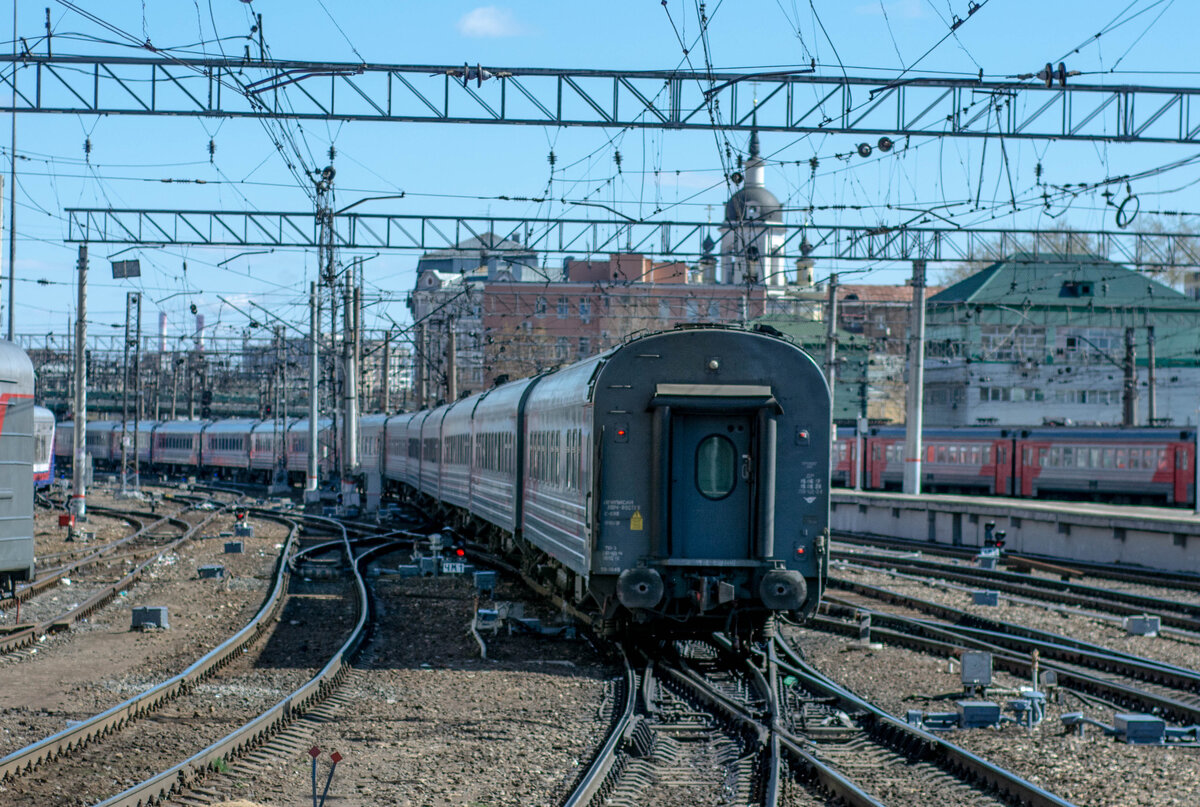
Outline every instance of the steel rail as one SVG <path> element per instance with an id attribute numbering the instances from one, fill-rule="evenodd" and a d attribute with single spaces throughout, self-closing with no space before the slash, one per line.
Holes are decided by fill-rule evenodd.
<path id="1" fill-rule="evenodd" d="M 1183 602 L 1133 593 L 1106 589 L 1096 586 L 1033 576 L 1017 572 L 967 567 L 917 558 L 892 558 L 868 555 L 834 552 L 839 558 L 859 565 L 880 568 L 894 568 L 928 575 L 932 574 L 958 582 L 974 582 L 982 580 L 999 589 L 1030 596 L 1044 596 L 1043 591 L 1067 604 L 1086 605 L 1124 615 L 1160 614 L 1167 615 L 1173 613 L 1191 617 L 1190 626 L 1200 630 L 1200 603 Z"/>
<path id="2" fill-rule="evenodd" d="M 615 719 L 606 739 L 568 797 L 562 802 L 562 807 L 587 807 L 597 802 L 611 783 L 618 755 L 618 747 L 629 731 L 638 698 L 638 691 L 636 675 L 625 648 L 619 648 L 624 670 L 624 704 L 620 711 L 615 713 Z"/>
<path id="3" fill-rule="evenodd" d="M 147 525 L 139 516 L 148 514 L 114 510 L 110 508 L 100 508 L 92 507 L 92 511 L 123 519 L 136 526 L 135 532 L 107 544 L 85 556 L 72 561 L 33 581 L 18 588 L 12 596 L 0 600 L 0 609 L 14 608 L 17 602 L 26 602 L 31 598 L 54 587 L 64 578 L 82 568 L 86 568 L 104 559 L 117 549 L 147 535 L 153 530 L 187 512 L 188 507 L 173 514 L 161 516 L 154 514 L 155 522 Z"/>
<path id="4" fill-rule="evenodd" d="M 786 660 L 776 660 L 780 669 L 800 679 L 806 686 L 838 700 L 852 709 L 866 714 L 864 729 L 876 740 L 908 758 L 932 763 L 962 780 L 981 786 L 1003 801 L 1023 807 L 1072 807 L 1072 803 L 931 733 L 902 722 L 878 707 L 853 694 L 805 663 L 787 642 L 777 639 L 773 642 Z"/>
<path id="5" fill-rule="evenodd" d="M 11 753 L 0 760 L 0 782 L 30 771 L 39 764 L 78 748 L 156 709 L 188 691 L 191 687 L 228 663 L 236 653 L 259 637 L 278 607 L 281 575 L 286 571 L 286 563 L 281 563 L 275 586 L 257 615 L 242 629 L 177 675 L 121 703 L 78 724 Z M 281 553 L 281 560 L 294 544 L 294 529 Z M 197 530 L 218 514 L 214 515 L 192 529 Z M 172 547 L 186 539 L 181 537 Z"/>
<path id="6" fill-rule="evenodd" d="M 161 800 L 188 787 L 200 779 L 219 762 L 244 753 L 262 742 L 315 703 L 328 697 L 342 683 L 350 668 L 350 660 L 366 638 L 370 608 L 370 601 L 361 570 L 374 556 L 391 550 L 387 544 L 372 548 L 355 557 L 346 532 L 342 529 L 344 546 L 353 576 L 358 604 L 358 618 L 348 638 L 314 677 L 266 711 L 236 730 L 176 765 L 100 803 L 95 807 L 141 807 Z M 336 521 L 315 516 L 297 515 L 296 520 L 320 521 L 340 526 Z"/>
<path id="7" fill-rule="evenodd" d="M 202 527 L 215 517 L 216 512 L 205 521 L 193 526 L 182 520 L 171 517 L 167 519 L 188 528 L 181 536 L 163 547 L 153 556 L 134 567 L 129 573 L 114 583 L 104 587 L 87 600 L 66 613 L 15 631 L 0 640 L 0 653 L 11 652 L 33 644 L 42 636 L 48 633 L 68 629 L 73 623 L 89 616 L 104 606 L 122 590 L 138 580 L 146 569 L 160 557 L 188 540 Z"/>
<path id="8" fill-rule="evenodd" d="M 851 591 L 878 600 L 911 608 L 955 624 L 1038 641 L 1067 648 L 1100 654 L 1149 667 L 1167 674 L 1173 673 L 1189 677 L 1195 676 L 1198 671 L 1146 658 L 1081 640 L 1052 633 L 1009 622 L 987 618 L 964 610 L 881 587 L 842 578 L 829 576 L 829 588 Z"/>
<path id="9" fill-rule="evenodd" d="M 993 666 L 1020 678 L 1031 679 L 1033 667 L 1030 657 L 1014 654 L 1010 648 L 963 636 L 955 631 L 952 626 L 940 627 L 904 617 L 872 611 L 872 638 L 888 644 L 938 656 L 952 656 L 966 648 L 992 652 Z M 1057 672 L 1059 686 L 1091 694 L 1127 708 L 1151 712 L 1185 723 L 1200 723 L 1200 704 L 1182 701 L 1093 674 L 1070 665 L 1043 658 L 1039 660 L 1039 669 Z M 816 629 L 857 638 L 857 624 L 819 615 L 811 625 Z"/>
<path id="10" fill-rule="evenodd" d="M 1121 566 L 1099 562 L 1078 560 L 1027 552 L 1018 553 L 1004 552 L 1001 558 L 1001 563 L 1006 558 L 1035 560 L 1049 563 L 1068 564 L 1090 576 L 1154 586 L 1194 591 L 1200 591 L 1200 576 L 1194 573 L 1161 571 L 1149 568 L 1132 569 L 1127 565 Z M 972 558 L 978 554 L 979 547 L 957 547 L 932 544 L 928 542 L 869 533 L 838 531 L 833 533 L 834 540 L 843 540 L 855 544 L 889 547 L 932 555 L 962 558 Z"/>

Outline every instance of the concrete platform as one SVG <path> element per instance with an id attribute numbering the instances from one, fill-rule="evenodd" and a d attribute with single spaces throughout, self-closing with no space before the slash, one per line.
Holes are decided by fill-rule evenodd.
<path id="1" fill-rule="evenodd" d="M 1200 518 L 1187 509 L 935 494 L 918 496 L 878 491 L 857 491 L 834 488 L 831 492 L 831 529 L 836 532 L 866 533 L 964 547 L 983 547 L 985 523 L 994 521 L 997 529 L 1007 530 L 1006 550 L 1083 561 L 1124 564 L 1162 570 L 1200 573 Z"/>

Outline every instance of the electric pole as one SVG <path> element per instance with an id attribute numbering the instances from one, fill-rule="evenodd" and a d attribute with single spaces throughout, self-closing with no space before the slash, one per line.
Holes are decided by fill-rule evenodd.
<path id="1" fill-rule="evenodd" d="M 428 371 L 426 355 L 427 336 L 425 323 L 421 322 L 418 326 L 418 336 L 414 366 L 417 377 L 417 410 L 426 409 L 428 398 Z"/>
<path id="2" fill-rule="evenodd" d="M 309 392 L 307 473 L 305 484 L 305 502 L 314 502 L 319 500 L 318 431 L 319 408 L 318 403 L 320 367 L 319 362 L 320 313 L 319 299 L 316 282 L 311 282 L 310 287 L 310 338 L 309 351 L 310 367 Z"/>
<path id="3" fill-rule="evenodd" d="M 343 505 L 357 504 L 357 488 L 354 477 L 358 466 L 357 451 L 358 424 L 357 413 L 357 363 L 355 301 L 356 294 L 355 281 L 355 263 L 351 262 L 346 268 L 344 301 L 343 374 L 343 396 L 344 416 L 343 431 L 344 439 L 343 452 L 342 482 Z"/>
<path id="4" fill-rule="evenodd" d="M 456 333 L 454 329 L 454 323 L 452 318 L 447 318 L 446 359 L 446 397 L 447 403 L 453 403 L 457 398 L 457 378 L 456 355 L 457 351 L 456 340 Z"/>
<path id="5" fill-rule="evenodd" d="M 130 354 L 130 331 L 131 309 L 136 293 L 127 291 L 125 313 L 122 376 L 122 413 L 120 447 L 121 445 L 120 497 L 128 496 L 129 461 L 128 442 L 128 424 L 129 418 L 128 397 L 130 386 L 129 364 Z"/>
<path id="6" fill-rule="evenodd" d="M 72 480 L 73 484 L 71 510 L 77 517 L 86 518 L 86 484 L 85 480 L 86 462 L 86 395 L 87 383 L 86 350 L 86 290 L 88 261 L 87 244 L 80 244 L 77 263 L 78 273 L 77 286 L 78 294 L 75 333 L 74 377 L 75 383 Z"/>
<path id="7" fill-rule="evenodd" d="M 1136 425 L 1137 415 L 1136 360 L 1135 329 L 1128 326 L 1125 330 L 1124 388 L 1123 397 L 1123 426 L 1131 427 Z"/>
<path id="8" fill-rule="evenodd" d="M 926 260 L 914 260 L 912 280 L 912 323 L 909 337 L 905 448 L 903 478 L 903 493 L 917 495 L 921 494 L 921 468 L 923 413 L 923 385 L 925 329 L 925 282 Z"/>
<path id="9" fill-rule="evenodd" d="M 831 273 L 828 283 L 825 365 L 825 373 L 829 389 L 831 402 L 831 415 L 834 411 L 835 387 L 837 374 L 836 369 L 837 329 L 837 300 L 838 278 L 837 273 Z M 831 430 L 832 439 L 836 441 L 836 430 Z"/>
<path id="10" fill-rule="evenodd" d="M 392 331 L 389 329 L 385 335 L 383 349 L 381 374 L 382 378 L 381 401 L 381 412 L 385 414 L 389 413 L 390 409 L 390 383 L 391 347 Z"/>
<path id="11" fill-rule="evenodd" d="M 1154 426 L 1157 419 L 1156 400 L 1156 340 L 1154 326 L 1147 326 L 1147 347 L 1148 377 L 1148 416 L 1147 425 Z"/>
<path id="12" fill-rule="evenodd" d="M 141 391 L 140 366 L 141 320 L 142 302 L 140 292 L 135 295 L 136 305 L 136 315 L 133 369 L 133 381 L 135 401 L 133 447 L 133 491 L 140 495 L 140 474 L 138 458 L 138 445 L 139 425 L 143 415 L 143 403 Z"/>

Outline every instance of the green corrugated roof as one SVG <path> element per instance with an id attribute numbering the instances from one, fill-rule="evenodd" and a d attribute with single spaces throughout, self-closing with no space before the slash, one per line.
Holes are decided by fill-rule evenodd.
<path id="1" fill-rule="evenodd" d="M 931 297 L 929 302 L 934 305 L 958 303 L 1038 306 L 1174 308 L 1194 308 L 1200 312 L 1200 303 L 1173 289 L 1123 265 L 1092 255 L 1018 253 L 993 264 Z"/>

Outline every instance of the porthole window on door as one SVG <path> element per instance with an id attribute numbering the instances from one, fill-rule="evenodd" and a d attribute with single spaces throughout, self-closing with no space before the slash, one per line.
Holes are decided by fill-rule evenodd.
<path id="1" fill-rule="evenodd" d="M 697 489 L 705 497 L 712 500 L 723 499 L 732 492 L 736 483 L 736 465 L 737 453 L 733 442 L 726 437 L 715 434 L 702 439 L 697 448 L 695 476 Z"/>

